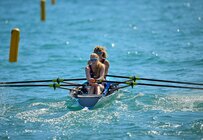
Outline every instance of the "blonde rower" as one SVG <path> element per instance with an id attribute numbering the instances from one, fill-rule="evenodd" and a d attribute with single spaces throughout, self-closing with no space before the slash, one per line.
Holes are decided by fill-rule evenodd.
<path id="1" fill-rule="evenodd" d="M 105 72 L 105 68 L 104 64 L 103 64 L 99 61 L 99 57 L 96 53 L 92 53 L 90 56 L 90 60 L 88 62 L 88 66 L 87 64 L 85 71 L 86 69 L 86 77 L 89 84 L 90 85 L 89 94 L 99 94 L 97 95 L 101 94 L 104 88 L 104 85 L 102 84 L 95 83 L 96 80 L 104 80 Z"/>

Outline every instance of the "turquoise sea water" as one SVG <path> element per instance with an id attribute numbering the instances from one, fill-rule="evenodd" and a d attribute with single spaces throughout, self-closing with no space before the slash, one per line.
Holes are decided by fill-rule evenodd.
<path id="1" fill-rule="evenodd" d="M 203 0 L 172 0 L 168 1 L 158 0 L 154 1 L 144 0 L 58 0 L 55 5 L 51 5 L 51 0 L 46 0 L 46 22 L 40 22 L 40 0 L 0 0 L 0 6 L 0 81 L 10 81 L 37 80 L 61 78 L 75 78 L 84 77 L 84 68 L 91 52 L 96 45 L 106 46 L 108 53 L 108 59 L 111 64 L 109 74 L 130 76 L 134 75 L 147 78 L 163 79 L 196 82 L 203 83 Z M 137 86 L 132 89 L 128 88 L 120 91 L 106 102 L 102 103 L 91 110 L 83 109 L 77 106 L 76 102 L 68 94 L 66 90 L 58 89 L 54 90 L 48 87 L 22 88 L 6 88 L 0 87 L 0 139 L 113 139 L 141 139 L 145 140 L 150 139 L 192 139 L 203 140 L 203 91 L 155 87 Z M 8 63 L 9 54 L 10 36 L 11 30 L 16 27 L 20 29 L 20 34 L 19 55 L 17 63 Z"/>

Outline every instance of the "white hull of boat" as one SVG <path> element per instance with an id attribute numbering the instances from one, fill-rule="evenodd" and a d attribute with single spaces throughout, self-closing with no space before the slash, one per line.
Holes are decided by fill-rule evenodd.
<path id="1" fill-rule="evenodd" d="M 93 108 L 101 99 L 106 98 L 110 95 L 114 94 L 115 90 L 116 92 L 117 84 L 115 84 L 111 85 L 111 88 L 110 88 L 106 91 L 100 95 L 92 94 L 80 94 L 79 92 L 81 89 L 81 87 L 77 88 L 74 88 L 70 93 L 73 98 L 75 98 L 81 107 Z"/>

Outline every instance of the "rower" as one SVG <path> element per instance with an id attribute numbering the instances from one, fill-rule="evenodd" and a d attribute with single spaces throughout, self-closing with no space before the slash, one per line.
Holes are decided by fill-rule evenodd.
<path id="1" fill-rule="evenodd" d="M 105 78 L 108 73 L 108 70 L 110 65 L 109 61 L 105 58 L 107 58 L 107 52 L 105 48 L 106 47 L 100 46 L 96 46 L 94 49 L 94 53 L 96 53 L 99 57 L 100 62 L 104 64 L 105 66 Z"/>
<path id="2" fill-rule="evenodd" d="M 104 80 L 105 68 L 104 64 L 103 64 L 99 61 L 99 57 L 96 53 L 92 53 L 90 56 L 90 61 L 89 59 L 88 64 L 85 69 L 86 71 L 86 77 L 89 84 L 90 85 L 89 94 L 96 94 L 100 95 L 104 88 L 104 85 L 101 83 L 96 83 L 96 81 Z"/>

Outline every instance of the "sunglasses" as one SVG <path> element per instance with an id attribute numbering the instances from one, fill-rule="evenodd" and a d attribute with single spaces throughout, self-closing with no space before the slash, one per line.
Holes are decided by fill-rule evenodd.
<path id="1" fill-rule="evenodd" d="M 104 53 L 102 52 L 96 52 L 96 54 L 100 55 Z"/>
<path id="2" fill-rule="evenodd" d="M 95 62 L 99 59 L 97 58 L 91 58 L 90 61 Z"/>

